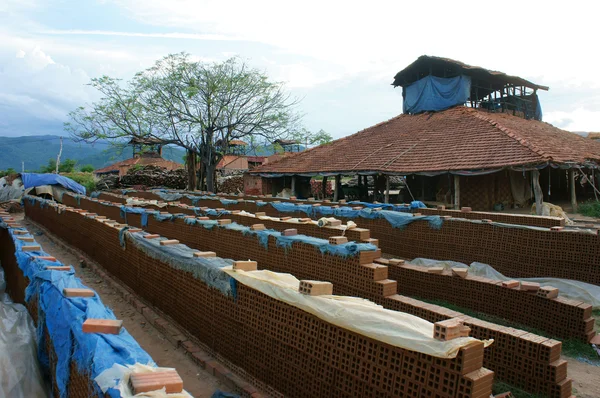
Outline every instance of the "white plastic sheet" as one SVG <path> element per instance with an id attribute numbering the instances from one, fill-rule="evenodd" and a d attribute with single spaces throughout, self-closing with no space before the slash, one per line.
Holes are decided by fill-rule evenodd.
<path id="1" fill-rule="evenodd" d="M 311 296 L 300 294 L 298 290 L 299 280 L 290 274 L 276 273 L 265 270 L 246 272 L 226 267 L 222 269 L 239 282 L 257 290 L 275 299 L 299 308 L 335 325 L 385 343 L 398 347 L 442 358 L 455 358 L 460 348 L 479 340 L 469 337 L 459 338 L 448 341 L 440 341 L 433 338 L 433 324 L 425 320 L 412 315 L 396 311 L 388 310 L 368 300 L 354 297 L 338 296 Z M 493 341 L 484 341 L 487 347 Z"/>
<path id="2" fill-rule="evenodd" d="M 27 398 L 48 397 L 37 359 L 37 348 L 35 338 L 35 328 L 26 308 L 20 304 L 13 304 L 4 291 L 5 285 L 3 271 L 0 267 L 0 397 L 21 398 Z"/>
<path id="3" fill-rule="evenodd" d="M 117 389 L 120 393 L 120 396 L 124 398 L 131 397 L 173 398 L 192 398 L 192 396 L 184 390 L 180 393 L 174 393 L 168 394 L 164 389 L 134 395 L 129 385 L 129 378 L 132 373 L 148 373 L 169 370 L 173 368 L 159 368 L 137 363 L 133 365 L 124 366 L 119 364 L 115 364 L 104 371 L 94 379 L 104 393 L 111 388 Z"/>
<path id="4" fill-rule="evenodd" d="M 450 268 L 454 267 L 469 268 L 469 275 L 478 276 L 500 281 L 513 280 L 536 282 L 543 286 L 552 286 L 559 289 L 559 295 L 571 299 L 585 302 L 591 304 L 595 310 L 600 308 L 600 286 L 573 280 L 547 277 L 531 278 L 512 278 L 505 276 L 487 264 L 475 262 L 468 266 L 465 264 L 448 260 L 442 261 L 420 258 L 416 258 L 410 262 L 411 264 L 430 267 L 441 267 Z"/>

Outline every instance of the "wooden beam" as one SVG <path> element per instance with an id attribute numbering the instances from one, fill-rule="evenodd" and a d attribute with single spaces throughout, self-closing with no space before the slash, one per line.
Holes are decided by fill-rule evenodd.
<path id="1" fill-rule="evenodd" d="M 326 176 L 324 176 L 322 180 L 322 199 L 325 199 L 326 197 L 327 190 L 326 189 L 328 177 Z"/>
<path id="2" fill-rule="evenodd" d="M 569 179 L 570 195 L 570 199 L 573 213 L 577 213 L 577 209 L 578 207 L 576 198 L 575 181 L 575 177 L 573 168 L 572 168 L 570 169 L 569 170 Z"/>
<path id="3" fill-rule="evenodd" d="M 453 175 L 454 183 L 454 207 L 456 210 L 460 209 L 460 176 L 458 175 Z"/>
<path id="4" fill-rule="evenodd" d="M 539 170 L 534 170 L 530 173 L 532 173 L 532 180 L 536 205 L 536 215 L 542 215 L 543 209 L 543 192 L 539 180 L 540 174 Z"/>
<path id="5" fill-rule="evenodd" d="M 389 203 L 390 189 L 390 180 L 389 175 L 387 175 L 385 176 L 386 180 L 386 186 L 385 199 L 385 203 Z"/>
<path id="6" fill-rule="evenodd" d="M 339 191 L 341 187 L 341 175 L 336 175 L 335 178 L 335 188 L 333 201 L 337 202 L 339 199 Z"/>
<path id="7" fill-rule="evenodd" d="M 296 193 L 296 177 L 295 175 L 291 177 L 291 187 L 292 195 L 290 196 L 297 196 Z"/>

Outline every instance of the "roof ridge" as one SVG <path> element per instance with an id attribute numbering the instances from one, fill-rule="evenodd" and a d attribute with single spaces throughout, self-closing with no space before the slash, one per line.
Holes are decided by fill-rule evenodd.
<path id="1" fill-rule="evenodd" d="M 503 133 L 531 151 L 532 152 L 548 160 L 553 160 L 552 157 L 532 143 L 527 140 L 523 138 L 514 130 L 504 126 L 501 122 L 490 117 L 485 116 L 479 110 L 468 108 L 473 115 L 479 119 L 487 122 Z"/>

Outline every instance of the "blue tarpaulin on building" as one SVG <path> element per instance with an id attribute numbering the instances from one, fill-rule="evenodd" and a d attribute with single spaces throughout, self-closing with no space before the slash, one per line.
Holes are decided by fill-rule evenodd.
<path id="1" fill-rule="evenodd" d="M 43 174 L 33 173 L 21 173 L 21 178 L 25 189 L 46 185 L 60 185 L 76 193 L 86 195 L 86 188 L 71 179 L 57 174 L 51 174 L 47 173 Z"/>
<path id="2" fill-rule="evenodd" d="M 442 78 L 429 75 L 405 87 L 404 90 L 403 113 L 414 114 L 426 111 L 438 111 L 446 109 L 456 105 L 464 104 L 470 96 L 471 86 L 471 77 L 462 75 L 452 78 Z"/>

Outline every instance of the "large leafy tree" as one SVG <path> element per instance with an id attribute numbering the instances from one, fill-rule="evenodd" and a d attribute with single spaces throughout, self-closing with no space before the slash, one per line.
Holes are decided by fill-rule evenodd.
<path id="1" fill-rule="evenodd" d="M 70 121 L 64 126 L 76 138 L 90 142 L 100 139 L 107 139 L 121 143 L 126 142 L 125 138 L 156 138 L 167 144 L 174 144 L 187 149 L 186 163 L 195 177 L 196 159 L 201 162 L 201 183 L 205 176 L 207 189 L 213 191 L 215 186 L 214 177 L 216 166 L 229 149 L 230 141 L 239 139 L 271 141 L 288 135 L 295 130 L 299 117 L 293 110 L 297 102 L 286 93 L 281 83 L 271 82 L 263 72 L 251 68 L 238 58 L 216 63 L 197 62 L 190 59 L 189 55 L 181 53 L 169 55 L 156 62 L 154 66 L 136 75 L 134 79 L 125 85 L 115 79 L 104 77 L 92 80 L 91 84 L 103 94 L 102 100 L 87 107 L 79 108 L 69 114 Z M 190 179 L 192 187 L 197 184 Z"/>
<path id="2" fill-rule="evenodd" d="M 148 109 L 152 110 L 170 137 L 191 152 L 197 153 L 202 164 L 208 190 L 214 190 L 214 175 L 217 164 L 228 151 L 231 140 L 248 140 L 253 141 L 258 138 L 267 141 L 286 136 L 296 128 L 298 117 L 294 110 L 296 103 L 284 90 L 281 83 L 271 82 L 263 72 L 251 68 L 237 57 L 218 63 L 192 62 L 188 55 L 183 53 L 168 56 L 160 60 L 151 68 L 139 74 L 136 78 L 143 94 L 144 103 Z"/>

